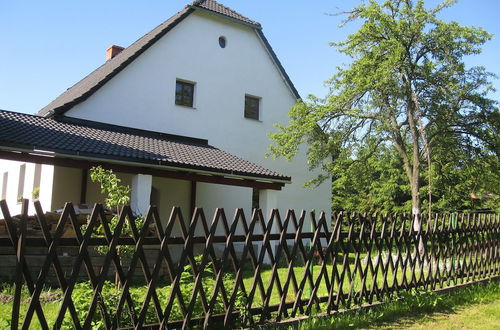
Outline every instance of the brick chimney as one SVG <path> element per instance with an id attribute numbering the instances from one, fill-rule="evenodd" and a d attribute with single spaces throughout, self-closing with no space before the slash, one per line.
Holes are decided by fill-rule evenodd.
<path id="1" fill-rule="evenodd" d="M 107 48 L 106 60 L 109 60 L 113 58 L 121 52 L 124 48 L 125 47 L 115 46 L 117 45 L 112 45 Z"/>

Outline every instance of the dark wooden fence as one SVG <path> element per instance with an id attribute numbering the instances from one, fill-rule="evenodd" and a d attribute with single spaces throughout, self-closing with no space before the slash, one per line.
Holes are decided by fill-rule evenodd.
<path id="1" fill-rule="evenodd" d="M 331 313 L 341 308 L 370 304 L 414 289 L 433 290 L 500 276 L 500 217 L 496 214 L 465 214 L 436 215 L 431 218 L 401 215 L 366 215 L 338 213 L 328 220 L 324 214 L 288 211 L 285 215 L 275 210 L 267 217 L 258 209 L 249 217 L 240 209 L 230 216 L 218 208 L 209 222 L 202 209 L 196 209 L 190 222 L 185 220 L 179 208 L 174 208 L 168 219 L 160 219 L 156 207 L 151 207 L 138 228 L 129 207 L 124 207 L 111 226 L 108 222 L 102 206 L 96 205 L 85 226 L 80 225 L 70 202 L 66 205 L 55 228 L 49 227 L 39 203 L 35 203 L 36 215 L 32 220 L 27 216 L 28 200 L 23 202 L 23 215 L 11 217 L 5 200 L 0 203 L 9 237 L 0 237 L 0 246 L 11 248 L 16 260 L 14 300 L 1 308 L 11 308 L 11 327 L 15 329 L 37 323 L 44 329 L 59 328 L 65 324 L 77 329 L 100 325 L 104 328 L 140 328 L 147 324 L 154 324 L 153 328 L 244 326 L 322 312 Z M 40 296 L 46 288 L 48 275 L 53 272 L 61 296 L 57 314 L 48 316 Z M 46 252 L 43 264 L 34 273 L 26 252 L 31 247 L 43 248 Z M 65 250 L 76 247 L 77 251 L 69 272 L 62 269 L 61 256 Z M 91 255 L 98 246 L 107 248 L 98 267 Z M 36 221 L 41 233 L 40 237 L 28 235 L 26 229 L 31 221 Z M 88 283 L 90 296 L 83 306 L 81 295 L 75 293 Z M 117 281 L 111 304 L 108 278 L 116 273 Z M 75 237 L 62 237 L 70 224 L 73 228 Z M 126 256 L 120 250 L 124 246 L 133 246 L 132 252 Z M 29 299 L 23 298 L 23 286 L 29 291 Z M 82 273 L 86 274 L 88 282 L 79 283 Z M 146 255 L 155 255 L 153 265 Z M 143 282 L 133 279 L 142 274 Z"/>

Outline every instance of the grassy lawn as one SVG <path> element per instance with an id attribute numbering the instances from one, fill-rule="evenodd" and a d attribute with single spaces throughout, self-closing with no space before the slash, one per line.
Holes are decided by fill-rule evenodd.
<path id="1" fill-rule="evenodd" d="M 389 329 L 399 328 L 414 329 L 496 329 L 500 329 L 500 299 L 491 302 L 472 304 L 466 306 L 462 306 L 454 308 L 448 312 L 438 312 L 425 315 L 419 320 L 412 318 L 406 318 L 398 321 L 393 325 L 387 325 L 378 328 Z"/>
<path id="2" fill-rule="evenodd" d="M 292 326 L 284 326 L 279 328 L 310 329 L 398 329 L 406 328 L 411 329 L 500 329 L 500 280 L 478 283 L 441 294 L 431 293 L 418 294 L 414 296 L 409 295 L 398 301 L 393 301 L 373 308 L 347 312 L 343 314 L 339 314 L 332 317 L 310 318 Z"/>

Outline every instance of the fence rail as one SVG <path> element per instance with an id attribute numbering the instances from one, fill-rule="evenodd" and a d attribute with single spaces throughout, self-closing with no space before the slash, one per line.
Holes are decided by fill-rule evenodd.
<path id="1" fill-rule="evenodd" d="M 145 217 L 138 222 L 127 205 L 111 222 L 102 205 L 96 204 L 86 224 L 81 224 L 71 203 L 67 203 L 56 224 L 50 225 L 39 203 L 35 202 L 36 217 L 27 217 L 28 201 L 24 200 L 21 216 L 11 217 L 6 201 L 0 201 L 7 235 L 0 238 L 0 247 L 9 248 L 15 259 L 15 283 L 12 302 L 5 306 L 11 307 L 11 328 L 16 329 L 20 326 L 26 329 L 37 321 L 43 330 L 52 327 L 58 329 L 65 325 L 78 329 L 86 329 L 99 324 L 104 328 L 140 328 L 146 324 L 161 328 L 175 328 L 223 326 L 249 326 L 268 321 L 321 312 L 332 313 L 340 308 L 373 303 L 412 289 L 433 290 L 500 276 L 500 216 L 496 214 L 459 214 L 424 216 L 335 213 L 330 220 L 323 214 L 289 211 L 282 215 L 276 210 L 265 216 L 258 209 L 249 217 L 239 208 L 230 219 L 223 209 L 217 209 L 209 223 L 203 209 L 197 208 L 188 222 L 179 208 L 173 208 L 169 219 L 161 219 L 156 207 L 152 206 Z M 49 273 L 57 279 L 56 291 L 60 292 L 60 304 L 56 312 L 49 315 L 40 297 L 46 288 Z M 30 248 L 44 249 L 43 261 L 38 268 L 28 262 Z M 75 252 L 71 264 L 63 261 L 63 257 L 72 248 Z M 88 298 L 82 303 L 80 290 L 85 287 L 88 282 Z M 39 229 L 39 234 L 27 230 L 33 221 Z M 116 286 L 109 283 L 110 276 L 116 274 Z M 29 299 L 23 299 L 23 287 L 27 288 Z M 100 263 L 96 261 L 96 249 L 100 250 Z M 80 281 L 83 273 L 89 282 Z"/>

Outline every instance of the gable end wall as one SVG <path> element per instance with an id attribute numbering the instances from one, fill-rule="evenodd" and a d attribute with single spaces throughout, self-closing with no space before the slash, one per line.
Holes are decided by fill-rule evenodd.
<path id="1" fill-rule="evenodd" d="M 268 132 L 275 131 L 274 123 L 286 124 L 288 120 L 287 112 L 297 100 L 254 29 L 205 12 L 195 11 L 174 28 L 90 97 L 67 112 L 67 116 L 168 133 L 207 139 L 210 144 L 247 160 L 292 177 L 293 184 L 287 185 L 279 194 L 279 208 L 300 208 L 322 210 L 330 207 L 330 184 L 326 183 L 313 190 L 302 188 L 302 184 L 314 176 L 307 169 L 304 150 L 291 162 L 270 159 L 264 156 L 270 143 Z M 194 108 L 174 105 L 176 78 L 196 82 Z M 244 100 L 245 94 L 261 97 L 261 115 L 259 121 L 244 118 Z M 250 205 L 251 189 L 235 189 L 234 194 L 238 194 L 242 206 Z M 225 48 L 219 47 L 218 36 L 224 36 L 228 42 Z M 221 200 L 228 196 L 212 187 Z M 211 198 L 207 198 L 205 207 L 215 207 Z M 204 205 L 204 200 L 201 196 L 197 202 Z M 208 195 L 210 187 L 205 190 Z"/>

